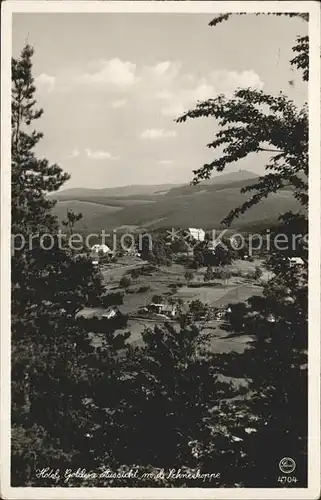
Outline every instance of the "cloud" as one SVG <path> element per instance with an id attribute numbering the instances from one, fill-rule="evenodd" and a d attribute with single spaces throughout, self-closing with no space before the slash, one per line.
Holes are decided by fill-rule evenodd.
<path id="1" fill-rule="evenodd" d="M 96 67 L 94 71 L 81 74 L 78 78 L 79 83 L 90 85 L 110 85 L 122 87 L 126 87 L 135 84 L 138 80 L 136 73 L 136 64 L 127 61 L 123 61 L 118 58 L 114 58 L 116 59 L 96 61 L 92 65 Z"/>
<path id="2" fill-rule="evenodd" d="M 39 90 L 45 89 L 47 92 L 51 92 L 55 87 L 56 83 L 56 77 L 49 75 L 45 73 L 42 73 L 36 77 L 35 80 L 37 86 Z"/>
<path id="3" fill-rule="evenodd" d="M 169 92 L 163 90 L 155 94 L 155 98 L 166 100 L 166 104 L 161 110 L 161 114 L 164 116 L 178 117 L 192 107 L 194 107 L 198 101 L 203 101 L 209 98 L 214 98 L 222 93 L 229 97 L 232 95 L 237 88 L 250 88 L 262 89 L 264 85 L 258 74 L 251 70 L 246 70 L 242 72 L 232 71 L 223 69 L 210 72 L 205 78 L 197 79 L 191 75 L 181 75 L 178 82 L 175 82 L 176 86 L 171 89 L 172 98 Z"/>
<path id="4" fill-rule="evenodd" d="M 174 96 L 173 93 L 170 92 L 165 90 L 160 90 L 162 91 L 157 92 L 155 96 L 157 99 L 166 100 L 164 101 L 173 99 Z"/>
<path id="5" fill-rule="evenodd" d="M 152 84 L 152 79 L 159 85 L 173 81 L 180 73 L 181 67 L 181 63 L 178 61 L 162 61 L 157 63 L 152 66 L 143 66 L 141 69 L 141 75 L 143 79 L 148 79 Z"/>
<path id="6" fill-rule="evenodd" d="M 118 160 L 121 158 L 119 157 L 113 156 L 110 152 L 102 151 L 92 151 L 91 149 L 87 148 L 86 147 L 85 151 L 88 158 L 96 160 Z"/>
<path id="7" fill-rule="evenodd" d="M 162 109 L 161 114 L 165 116 L 177 117 L 181 115 L 186 111 L 189 106 L 193 106 L 198 101 L 202 101 L 215 96 L 216 92 L 214 86 L 210 84 L 205 81 L 201 81 L 195 88 L 191 89 L 184 89 L 178 93 L 178 97 L 179 101 L 171 100 L 173 101 Z"/>
<path id="8" fill-rule="evenodd" d="M 72 159 L 78 157 L 80 154 L 79 150 L 76 148 L 72 150 L 71 153 L 68 154 L 68 158 Z"/>
<path id="9" fill-rule="evenodd" d="M 87 147 L 84 151 L 87 157 L 96 160 L 101 160 L 105 159 L 112 160 L 117 160 L 121 158 L 114 156 L 110 153 L 105 151 L 94 151 Z M 79 157 L 81 153 L 78 148 L 74 148 L 67 156 L 67 158 L 72 159 Z"/>
<path id="10" fill-rule="evenodd" d="M 190 100 L 200 101 L 205 100 L 216 94 L 216 91 L 214 86 L 210 84 L 205 81 L 202 81 L 195 89 L 191 91 L 190 96 L 189 95 Z"/>
<path id="11" fill-rule="evenodd" d="M 163 138 L 171 138 L 176 136 L 177 135 L 175 131 L 166 131 L 163 129 L 147 129 L 140 134 L 140 138 L 145 139 L 151 139 L 151 140 Z"/>
<path id="12" fill-rule="evenodd" d="M 173 164 L 173 160 L 161 160 L 157 162 L 160 164 L 166 165 Z"/>
<path id="13" fill-rule="evenodd" d="M 233 91 L 238 87 L 245 88 L 249 87 L 254 88 L 262 89 L 264 85 L 259 76 L 256 72 L 252 70 L 246 70 L 242 72 L 221 70 L 211 72 L 210 76 L 210 80 L 219 88 L 219 92 L 225 92 L 229 93 Z"/>
<path id="14" fill-rule="evenodd" d="M 69 91 L 75 90 L 75 86 L 81 86 L 90 93 L 94 90 L 125 92 L 130 95 L 131 103 L 140 109 L 144 106 L 164 116 L 176 118 L 196 105 L 197 101 L 202 101 L 211 97 L 215 98 L 220 92 L 230 97 L 237 87 L 262 89 L 263 83 L 257 73 L 252 69 L 241 71 L 236 71 L 224 69 L 209 70 L 200 77 L 198 73 L 185 72 L 181 61 L 159 61 L 152 65 L 138 64 L 116 58 L 108 60 L 94 60 L 88 63 L 87 67 L 83 68 L 60 75 L 56 82 L 54 77 L 43 74 L 39 77 L 50 90 L 57 83 Z M 110 106 L 115 109 L 125 106 L 127 100 L 115 94 L 115 100 L 111 100 Z"/>
<path id="15" fill-rule="evenodd" d="M 111 103 L 111 106 L 116 109 L 119 108 L 124 107 L 126 105 L 127 101 L 126 99 L 119 99 L 121 100 L 116 100 Z"/>
<path id="16" fill-rule="evenodd" d="M 177 117 L 181 115 L 186 111 L 186 107 L 183 103 L 179 102 L 175 103 L 176 102 L 173 102 L 161 110 L 161 114 L 164 116 Z"/>
<path id="17" fill-rule="evenodd" d="M 153 68 L 154 72 L 158 75 L 162 75 L 166 73 L 170 68 L 171 66 L 171 62 L 169 61 L 165 61 L 163 62 L 157 63 Z"/>

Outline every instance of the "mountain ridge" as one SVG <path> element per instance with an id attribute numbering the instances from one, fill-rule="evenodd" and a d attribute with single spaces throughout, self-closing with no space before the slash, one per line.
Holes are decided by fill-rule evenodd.
<path id="1" fill-rule="evenodd" d="M 104 196 L 116 197 L 131 196 L 143 195 L 161 193 L 173 189 L 185 187 L 189 187 L 191 183 L 166 183 L 162 184 L 135 184 L 119 186 L 108 188 L 89 188 L 81 187 L 69 188 L 50 194 L 50 197 L 57 199 L 77 199 L 79 195 L 80 197 Z M 199 185 L 210 185 L 215 184 L 220 181 L 222 183 L 228 183 L 240 180 L 252 179 L 257 177 L 256 173 L 245 170 L 238 170 L 240 171 L 224 173 L 216 175 L 209 179 L 201 181 Z"/>
<path id="2" fill-rule="evenodd" d="M 241 193 L 241 189 L 256 182 L 258 178 L 253 172 L 240 172 L 217 176 L 210 182 L 200 183 L 196 185 L 181 185 L 162 192 L 157 191 L 152 193 L 127 196 L 106 196 L 107 190 L 95 190 L 94 194 L 79 196 L 75 199 L 70 193 L 63 197 L 58 192 L 54 198 L 58 201 L 54 209 L 59 220 L 64 219 L 68 208 L 84 214 L 84 218 L 75 226 L 80 230 L 85 228 L 94 231 L 109 230 L 127 226 L 142 228 L 157 229 L 161 227 L 177 228 L 190 227 L 201 227 L 205 229 L 211 229 L 221 227 L 221 222 L 231 210 L 241 205 L 251 197 L 251 193 Z M 287 211 L 298 211 L 300 206 L 293 196 L 293 190 L 290 186 L 272 195 L 252 208 L 234 222 L 231 227 L 239 227 L 269 219 L 276 221 L 279 215 Z"/>

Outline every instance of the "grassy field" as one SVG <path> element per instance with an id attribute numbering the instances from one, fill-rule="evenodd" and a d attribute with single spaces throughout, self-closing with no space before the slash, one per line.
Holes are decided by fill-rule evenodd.
<path id="1" fill-rule="evenodd" d="M 125 330 L 131 332 L 130 342 L 135 343 L 141 341 L 141 333 L 146 327 L 153 329 L 156 324 L 162 324 L 161 320 L 151 320 L 137 319 L 136 313 L 139 308 L 147 305 L 151 302 L 153 295 L 161 295 L 165 297 L 182 298 L 186 310 L 190 301 L 198 299 L 212 306 L 219 307 L 232 303 L 244 301 L 253 295 L 258 295 L 262 294 L 262 288 L 255 283 L 250 283 L 243 277 L 233 277 L 226 281 L 222 280 L 215 280 L 215 286 L 203 284 L 203 276 L 206 269 L 202 268 L 195 272 L 193 281 L 198 282 L 200 286 L 193 288 L 186 283 L 185 276 L 186 268 L 182 265 L 174 263 L 171 267 L 161 267 L 154 271 L 151 276 L 140 276 L 135 279 L 124 296 L 124 302 L 120 307 L 121 313 L 129 315 L 129 321 Z M 234 338 L 227 338 L 227 333 L 221 329 L 219 321 L 206 324 L 206 329 L 213 334 L 211 345 L 212 352 L 242 352 L 245 348 L 250 339 L 246 337 Z M 144 262 L 135 257 L 125 257 L 115 264 L 111 264 L 102 271 L 107 290 L 112 292 L 125 291 L 118 286 L 120 278 L 134 269 L 143 266 Z M 253 271 L 258 264 L 262 268 L 262 261 L 249 262 L 240 260 L 234 262 L 230 269 L 245 272 Z M 171 285 L 177 285 L 176 293 L 172 292 Z M 145 292 L 139 292 L 140 287 L 149 287 Z M 205 325 L 198 325 L 203 329 Z"/>
<path id="2" fill-rule="evenodd" d="M 87 201 L 71 200 L 65 200 L 57 202 L 53 210 L 53 211 L 60 221 L 66 219 L 67 211 L 68 209 L 72 209 L 77 213 L 82 213 L 83 217 L 81 221 L 76 227 L 82 227 L 91 226 L 91 222 L 93 218 L 105 216 L 118 211 L 121 210 L 121 207 L 114 206 L 100 205 L 102 204 Z"/>
<path id="3" fill-rule="evenodd" d="M 223 307 L 230 303 L 234 303 L 244 301 L 253 295 L 261 295 L 261 289 L 262 288 L 247 284 L 228 284 L 224 285 L 222 284 L 216 287 L 204 286 L 197 288 L 192 288 L 185 286 L 178 290 L 178 294 L 186 303 L 197 299 L 212 306 L 219 307 Z"/>
<path id="4" fill-rule="evenodd" d="M 68 202 L 68 208 L 78 211 L 79 202 L 83 202 L 81 210 L 85 218 L 77 223 L 77 228 L 80 229 L 86 226 L 97 232 L 107 228 L 116 229 L 125 225 L 137 225 L 141 227 L 163 228 L 165 224 L 167 228 L 201 227 L 205 229 L 220 228 L 222 219 L 234 208 L 242 205 L 247 198 L 246 194 L 241 192 L 241 188 L 250 185 L 255 181 L 252 172 L 250 177 L 236 180 L 233 172 L 228 182 L 218 182 L 202 183 L 196 186 L 184 185 L 171 189 L 159 187 L 163 194 L 157 193 L 152 189 L 147 188 L 145 193 L 129 194 L 135 192 L 128 186 L 111 190 L 97 190 L 95 194 L 92 190 L 76 189 L 63 191 L 52 195 L 61 202 Z M 272 222 L 276 220 L 280 212 L 295 211 L 299 209 L 298 201 L 294 198 L 291 190 L 285 188 L 282 192 L 273 194 L 256 206 L 254 210 L 248 211 L 232 222 L 232 227 L 239 228 L 268 219 Z M 93 210 L 92 203 L 102 206 L 117 207 L 116 211 L 100 212 Z"/>

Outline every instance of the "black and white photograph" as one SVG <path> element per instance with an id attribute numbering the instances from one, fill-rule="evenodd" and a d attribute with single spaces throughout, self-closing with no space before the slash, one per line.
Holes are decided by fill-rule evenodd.
<path id="1" fill-rule="evenodd" d="M 2 2 L 1 169 L 1 347 L 2 373 L 1 498 L 227 498 L 320 498 L 320 7 L 318 2 L 74 1 L 13 1 Z"/>

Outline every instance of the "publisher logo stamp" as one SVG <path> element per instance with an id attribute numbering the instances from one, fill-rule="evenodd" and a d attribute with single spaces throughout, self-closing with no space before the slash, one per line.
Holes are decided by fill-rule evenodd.
<path id="1" fill-rule="evenodd" d="M 294 460 L 292 458 L 288 457 L 285 457 L 281 459 L 279 463 L 279 468 L 283 473 L 288 474 L 292 473 L 295 469 L 296 468 L 296 464 Z"/>

